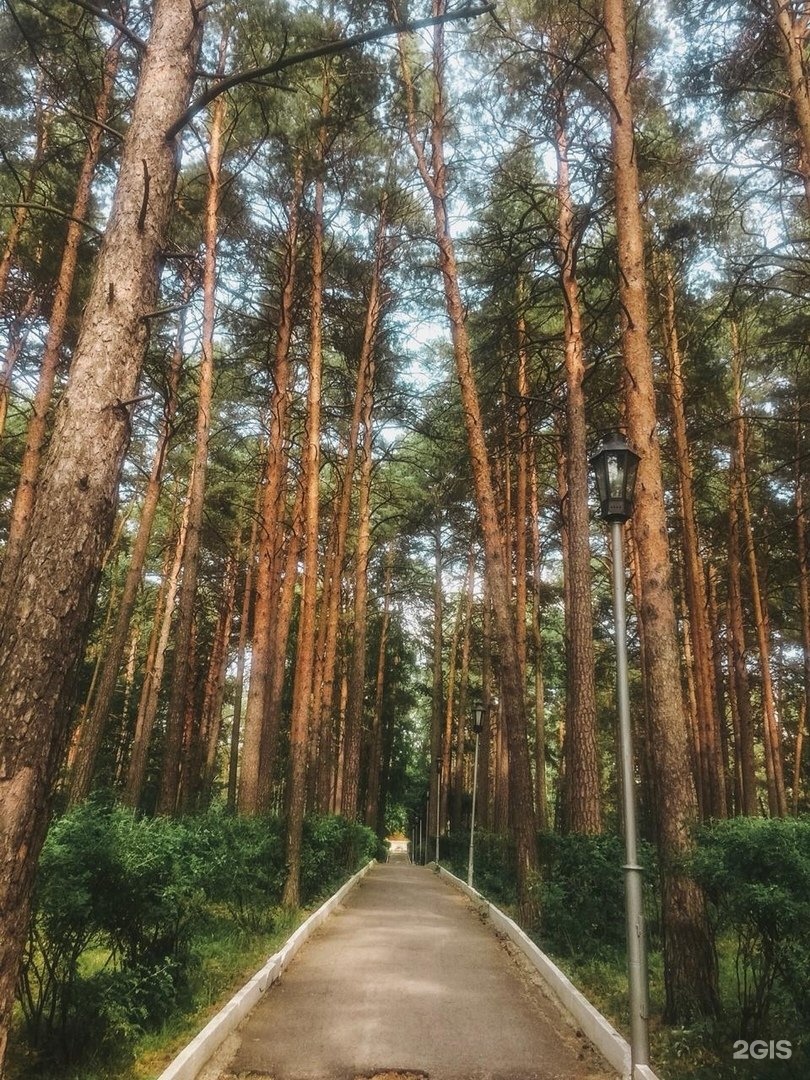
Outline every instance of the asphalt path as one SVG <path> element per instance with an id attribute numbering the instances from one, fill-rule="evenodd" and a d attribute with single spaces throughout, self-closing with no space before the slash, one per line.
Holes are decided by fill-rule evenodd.
<path id="1" fill-rule="evenodd" d="M 430 870 L 394 860 L 371 870 L 296 956 L 283 976 L 267 993 L 237 1034 L 235 1055 L 219 1075 L 220 1079 L 348 1080 L 607 1080 L 616 1076 L 565 1019 L 514 947 L 500 939 L 467 899 Z"/>

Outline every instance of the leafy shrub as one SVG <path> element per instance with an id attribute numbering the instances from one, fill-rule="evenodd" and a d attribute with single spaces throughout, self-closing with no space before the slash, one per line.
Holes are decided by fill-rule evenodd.
<path id="1" fill-rule="evenodd" d="M 698 847 L 690 861 L 690 870 L 708 894 L 718 932 L 728 936 L 734 941 L 740 1036 L 761 1037 L 773 1005 L 778 1002 L 781 1016 L 790 1011 L 798 1023 L 810 1014 L 810 817 L 795 819 L 762 819 L 740 818 L 714 823 L 698 830 Z"/>
<path id="2" fill-rule="evenodd" d="M 332 892 L 348 872 L 352 871 L 375 856 L 377 849 L 377 837 L 373 830 L 357 823 L 331 815 L 313 815 L 305 819 L 302 842 L 301 863 L 301 896 L 303 905 L 309 903 L 318 897 Z"/>
<path id="3" fill-rule="evenodd" d="M 516 905 L 516 868 L 514 843 L 509 836 L 491 832 L 476 830 L 474 853 L 474 887 L 493 902 L 509 907 Z M 457 832 L 440 839 L 440 858 L 449 862 L 454 873 L 465 881 L 467 877 L 469 850 L 469 832 Z M 428 857 L 432 859 L 435 855 L 434 849 L 428 846 Z"/>
<path id="4" fill-rule="evenodd" d="M 211 905 L 222 905 L 236 925 L 243 930 L 269 929 L 272 922 L 272 908 L 280 896 L 284 881 L 283 840 L 280 821 L 275 817 L 235 817 L 214 812 L 182 822 L 187 848 L 199 885 Z"/>
<path id="5" fill-rule="evenodd" d="M 616 835 L 541 834 L 540 849 L 542 873 L 541 896 L 543 939 L 553 951 L 564 955 L 597 956 L 609 951 L 622 951 L 625 947 L 624 841 Z M 641 845 L 640 860 L 645 867 L 644 882 L 647 894 L 648 923 L 654 923 L 656 918 L 650 918 L 654 903 L 653 850 L 647 845 Z"/>

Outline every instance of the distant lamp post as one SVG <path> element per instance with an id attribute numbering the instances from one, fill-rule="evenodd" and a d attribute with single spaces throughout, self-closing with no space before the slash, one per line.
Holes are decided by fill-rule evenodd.
<path id="1" fill-rule="evenodd" d="M 475 745 L 473 779 L 469 850 L 467 882 L 469 886 L 473 886 L 475 820 L 480 735 L 483 728 L 484 707 L 482 703 L 476 702 L 473 707 L 473 728 L 475 736 Z"/>
<path id="2" fill-rule="evenodd" d="M 630 448 L 621 433 L 611 432 L 590 462 L 595 474 L 602 518 L 611 525 L 614 613 L 617 662 L 617 699 L 618 703 L 620 763 L 625 839 L 625 894 L 631 1022 L 631 1049 L 633 1066 L 649 1064 L 648 1021 L 648 978 L 642 896 L 642 869 L 638 862 L 636 813 L 632 739 L 630 720 L 625 593 L 625 567 L 623 543 L 623 524 L 631 517 L 635 482 L 639 458 Z"/>
<path id="3" fill-rule="evenodd" d="M 436 766 L 437 778 L 436 827 L 436 845 L 435 860 L 438 868 L 440 853 L 440 843 L 441 799 L 441 779 L 442 757 L 437 757 L 435 762 Z"/>

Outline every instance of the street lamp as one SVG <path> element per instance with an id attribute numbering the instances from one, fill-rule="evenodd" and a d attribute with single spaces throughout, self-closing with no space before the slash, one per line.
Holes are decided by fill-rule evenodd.
<path id="1" fill-rule="evenodd" d="M 479 755 L 479 741 L 483 726 L 484 707 L 482 703 L 476 702 L 473 707 L 473 728 L 475 735 L 475 745 L 473 779 L 468 867 L 467 882 L 469 886 L 473 887 L 474 839 L 478 765 Z"/>
<path id="2" fill-rule="evenodd" d="M 649 1064 L 648 1021 L 648 979 L 642 897 L 642 869 L 638 862 L 636 813 L 632 739 L 630 720 L 625 595 L 625 566 L 623 544 L 623 525 L 631 516 L 636 473 L 640 458 L 631 450 L 622 434 L 610 432 L 590 462 L 596 477 L 602 518 L 611 525 L 614 613 L 617 662 L 617 692 L 619 727 L 620 761 L 625 837 L 625 894 L 631 1021 L 631 1050 L 633 1066 Z"/>
<path id="3" fill-rule="evenodd" d="M 441 802 L 441 777 L 442 759 L 440 756 L 436 758 L 437 784 L 436 815 L 436 848 L 435 861 L 438 868 L 440 855 L 440 824 Z"/>

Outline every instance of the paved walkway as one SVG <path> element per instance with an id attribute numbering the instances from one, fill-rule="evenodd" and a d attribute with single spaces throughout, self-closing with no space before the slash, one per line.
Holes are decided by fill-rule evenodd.
<path id="1" fill-rule="evenodd" d="M 269 1077 L 273 1080 L 485 1080 L 603 1080 L 616 1077 L 564 1020 L 538 988 L 525 965 L 513 958 L 466 898 L 427 869 L 394 860 L 373 868 L 298 955 L 239 1031 L 240 1046 L 220 1080 Z"/>

